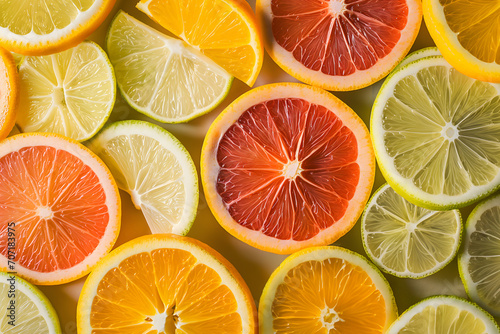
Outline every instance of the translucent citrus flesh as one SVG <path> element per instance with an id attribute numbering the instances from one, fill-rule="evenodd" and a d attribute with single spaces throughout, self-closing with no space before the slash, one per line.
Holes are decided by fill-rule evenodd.
<path id="1" fill-rule="evenodd" d="M 0 183 L 4 186 L 0 187 L 0 222 L 0 233 L 7 236 L 8 222 L 15 222 L 17 245 L 17 263 L 31 270 L 45 273 L 70 268 L 82 262 L 98 246 L 110 219 L 107 206 L 105 205 L 106 195 L 95 173 L 77 157 L 66 151 L 44 146 L 25 147 L 16 152 L 10 153 L 0 158 Z M 7 238 L 0 241 L 0 251 L 4 257 L 8 257 Z"/>
<path id="2" fill-rule="evenodd" d="M 300 241 L 310 239 L 342 218 L 356 189 L 361 171 L 357 163 L 358 148 L 355 136 L 332 111 L 320 105 L 314 104 L 298 98 L 280 98 L 257 104 L 245 111 L 235 123 L 228 129 L 220 140 L 217 152 L 217 161 L 220 167 L 217 182 L 217 191 L 233 219 L 239 224 L 251 230 L 260 231 L 264 234 L 282 240 L 291 239 Z"/>
<path id="3" fill-rule="evenodd" d="M 108 271 L 100 282 L 91 306 L 90 321 L 93 333 L 105 334 L 120 333 L 146 333 L 151 334 L 160 332 L 185 334 L 212 333 L 231 334 L 243 332 L 241 317 L 238 313 L 238 305 L 233 293 L 222 281 L 218 273 L 205 264 L 197 263 L 197 259 L 186 250 L 163 248 L 149 252 L 144 252 L 130 256 L 124 260 L 116 267 Z M 158 320 L 160 314 L 167 315 L 163 320 Z"/>
<path id="4" fill-rule="evenodd" d="M 104 124 L 110 113 L 115 99 L 115 84 L 111 67 L 104 52 L 92 43 L 82 43 L 76 47 L 50 56 L 26 57 L 20 67 L 21 89 L 22 98 L 17 118 L 17 122 L 25 132 L 48 132 L 61 134 L 76 140 L 87 140 Z"/>
<path id="5" fill-rule="evenodd" d="M 7 136 L 14 126 L 18 95 L 18 77 L 14 61 L 9 52 L 3 49 L 0 49 L 0 140 Z"/>
<path id="6" fill-rule="evenodd" d="M 369 334 L 382 333 L 386 322 L 386 307 L 384 298 L 368 274 L 360 267 L 338 258 L 332 258 L 321 261 L 309 261 L 301 263 L 289 271 L 282 282 L 277 288 L 272 307 L 274 333 L 283 334 L 292 332 L 296 334 L 307 333 L 365 333 Z"/>
<path id="7" fill-rule="evenodd" d="M 357 71 L 369 69 L 391 52 L 400 39 L 402 31 L 407 24 L 408 8 L 405 0 L 374 1 L 370 0 L 332 0 L 328 1 L 318 0 L 303 1 L 297 0 L 271 0 L 272 20 L 272 33 L 277 43 L 292 54 L 294 58 L 308 68 L 312 70 L 335 76 L 347 76 Z"/>
<path id="8" fill-rule="evenodd" d="M 460 44 L 475 57 L 484 62 L 500 64 L 500 3 L 497 1 L 492 1 L 470 0 L 466 1 L 460 0 L 438 0 L 442 6 L 446 22 L 452 31 L 457 34 L 457 38 Z"/>
<path id="9" fill-rule="evenodd" d="M 460 230 L 460 222 L 455 211 L 433 211 L 419 207 L 408 202 L 389 187 L 387 187 L 378 194 L 375 203 L 370 203 L 364 217 L 364 227 L 366 235 L 366 245 L 373 256 L 387 269 L 403 275 L 413 275 L 433 271 L 443 266 L 453 257 L 457 250 Z"/>
<path id="10" fill-rule="evenodd" d="M 419 70 L 416 74 L 405 77 L 396 84 L 393 94 L 387 101 L 381 115 L 384 132 L 384 145 L 388 155 L 394 159 L 393 164 L 400 175 L 412 181 L 414 185 L 429 194 L 442 194 L 453 196 L 464 194 L 474 186 L 486 185 L 497 176 L 500 166 L 500 119 L 496 116 L 500 111 L 500 97 L 498 91 L 490 84 L 467 77 L 450 67 L 440 66 L 431 66 Z"/>

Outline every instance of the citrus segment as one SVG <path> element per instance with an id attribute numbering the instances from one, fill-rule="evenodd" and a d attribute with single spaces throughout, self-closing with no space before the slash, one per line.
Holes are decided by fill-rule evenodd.
<path id="1" fill-rule="evenodd" d="M 386 280 L 371 264 L 359 255 L 342 248 L 334 247 L 317 247 L 298 252 L 289 257 L 277 268 L 268 281 L 261 296 L 259 307 L 259 317 L 261 334 L 276 333 L 327 333 L 382 333 L 398 315 L 392 292 Z"/>
<path id="2" fill-rule="evenodd" d="M 316 0 L 307 2 L 284 0 L 258 0 L 257 5 L 257 12 L 263 27 L 269 32 L 266 36 L 266 48 L 273 59 L 291 75 L 307 83 L 331 90 L 350 90 L 364 87 L 380 79 L 393 69 L 409 50 L 417 35 L 421 19 L 421 2 L 410 0 L 372 1 L 335 0 L 325 1 Z"/>
<path id="3" fill-rule="evenodd" d="M 21 81 L 21 101 L 16 121 L 24 132 L 48 132 L 61 134 L 79 141 L 90 139 L 104 124 L 111 113 L 115 100 L 116 92 L 114 74 L 106 53 L 94 42 L 87 41 L 63 52 L 47 56 L 35 57 L 25 57 L 20 66 L 19 70 Z"/>
<path id="4" fill-rule="evenodd" d="M 78 304 L 78 325 L 79 333 L 106 333 L 129 332 L 154 333 L 159 332 L 192 334 L 217 332 L 229 334 L 244 333 L 256 333 L 256 312 L 253 300 L 247 286 L 232 265 L 220 255 L 205 245 L 192 239 L 165 234 L 164 235 L 146 236 L 131 241 L 112 252 L 89 277 L 84 286 Z"/>
<path id="5" fill-rule="evenodd" d="M 334 241 L 347 232 L 357 220 L 370 192 L 373 181 L 373 157 L 367 131 L 362 122 L 349 108 L 332 95 L 319 89 L 299 84 L 275 84 L 257 88 L 239 98 L 220 115 L 209 130 L 202 151 L 202 180 L 209 205 L 222 226 L 235 236 L 259 248 L 273 252 L 286 253 L 311 245 L 326 244 Z"/>
<path id="6" fill-rule="evenodd" d="M 15 125 L 16 112 L 19 99 L 19 79 L 16 66 L 12 55 L 4 49 L 0 47 L 0 140 L 8 136 L 8 135 Z"/>
<path id="7" fill-rule="evenodd" d="M 142 0 L 137 4 L 137 8 L 164 27 L 210 58 L 232 75 L 250 86 L 254 84 L 262 66 L 263 58 L 263 49 L 260 32 L 257 26 L 254 13 L 247 2 L 243 0 L 212 0 L 182 1 Z"/>
<path id="8" fill-rule="evenodd" d="M 37 284 L 59 284 L 73 280 L 87 274 L 97 262 L 102 257 L 111 249 L 118 234 L 120 218 L 120 202 L 117 188 L 111 175 L 102 162 L 84 147 L 64 137 L 51 134 L 22 134 L 6 139 L 0 146 L 0 234 L 6 236 L 13 228 L 15 232 L 16 270 L 20 275 Z M 3 260 L 3 268 L 6 268 L 9 249 L 6 237 L 0 240 L 0 256 Z"/>

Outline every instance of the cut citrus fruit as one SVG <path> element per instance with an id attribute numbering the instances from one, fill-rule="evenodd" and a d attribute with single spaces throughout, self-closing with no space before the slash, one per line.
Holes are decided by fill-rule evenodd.
<path id="1" fill-rule="evenodd" d="M 109 254 L 89 276 L 82 290 L 78 303 L 77 313 L 78 333 L 82 334 L 99 333 L 163 333 L 196 334 L 210 333 L 231 334 L 257 334 L 257 321 L 254 301 L 247 286 L 235 268 L 218 253 L 206 245 L 194 239 L 169 234 L 145 236 L 135 239 L 121 246 Z"/>
<path id="2" fill-rule="evenodd" d="M 195 166 L 189 154 L 183 145 L 171 134 L 159 126 L 143 121 L 120 121 L 107 127 L 89 143 L 89 148 L 97 154 L 106 164 L 115 178 L 119 187 L 129 193 L 136 208 L 142 210 L 152 233 L 173 233 L 185 235 L 191 227 L 197 212 L 199 192 L 198 187 L 198 178 Z"/>
<path id="3" fill-rule="evenodd" d="M 30 133 L 9 137 L 0 143 L 0 236 L 0 251 L 1 269 L 11 271 L 10 264 L 15 261 L 15 271 L 21 276 L 36 284 L 52 285 L 69 282 L 87 274 L 93 267 L 112 247 L 119 233 L 120 221 L 120 199 L 117 186 L 106 166 L 89 150 L 75 141 L 56 134 Z M 9 243 L 7 237 L 11 231 L 14 235 L 14 243 Z"/>
<path id="4" fill-rule="evenodd" d="M 374 157 L 367 129 L 362 121 L 352 110 L 333 95 L 321 89 L 299 84 L 281 83 L 258 87 L 242 95 L 223 111 L 209 129 L 202 149 L 201 166 L 202 181 L 208 205 L 219 222 L 227 231 L 246 243 L 267 251 L 278 253 L 288 253 L 314 245 L 325 245 L 333 242 L 349 231 L 358 219 L 369 196 L 374 180 Z"/>
<path id="5" fill-rule="evenodd" d="M 339 247 L 315 247 L 300 251 L 290 256 L 274 271 L 264 288 L 259 305 L 259 325 L 261 334 L 288 334 L 330 333 L 347 334 L 357 333 L 372 334 L 382 334 L 397 317 L 397 308 L 391 288 L 383 276 L 373 265 L 360 255 Z"/>
<path id="6" fill-rule="evenodd" d="M 494 334 L 499 333 L 499 329 L 490 315 L 476 305 L 464 299 L 453 296 L 436 296 L 425 299 L 414 305 L 404 312 L 392 325 L 387 332 L 387 334 L 420 334 L 424 333 L 435 334 Z"/>
<path id="7" fill-rule="evenodd" d="M 18 334 L 32 333 L 43 334 L 60 334 L 61 332 L 59 321 L 56 312 L 48 299 L 38 288 L 22 279 L 12 274 L 4 272 L 0 272 L 0 306 L 4 314 L 0 323 L 0 329 L 1 333 Z"/>
<path id="8" fill-rule="evenodd" d="M 75 46 L 86 38 L 102 23 L 112 9 L 116 0 L 74 0 L 50 2 L 43 0 L 26 0 L 20 1 L 0 0 L 0 6 L 2 10 L 0 14 L 0 45 L 11 51 L 26 55 L 46 55 L 62 51 Z"/>
<path id="9" fill-rule="evenodd" d="M 312 0 L 308 1 L 294 0 L 257 0 L 257 14 L 264 29 L 266 49 L 275 62 L 292 76 L 306 83 L 330 90 L 352 90 L 368 86 L 386 75 L 397 65 L 410 49 L 419 31 L 422 15 L 421 2 L 417 0 L 389 0 L 383 1 L 361 0 Z"/>
<path id="10" fill-rule="evenodd" d="M 466 231 L 464 238 L 464 246 L 459 257 L 459 271 L 466 290 L 470 298 L 495 316 L 500 316 L 500 203 L 500 196 L 497 195 L 480 203 L 469 216 L 465 227 Z"/>
<path id="11" fill-rule="evenodd" d="M 403 59 L 394 70 L 395 71 L 402 67 L 403 67 L 410 63 L 419 59 L 424 58 L 431 56 L 441 56 L 441 54 L 437 47 L 428 47 L 413 52 Z"/>
<path id="12" fill-rule="evenodd" d="M 110 27 L 107 39 L 107 49 L 116 74 L 118 85 L 126 101 L 136 110 L 158 121 L 173 123 L 188 121 L 212 110 L 227 96 L 232 83 L 232 77 L 224 70 L 207 57 L 178 39 L 166 36 L 151 28 L 123 12 L 119 12 Z"/>
<path id="13" fill-rule="evenodd" d="M 116 95 L 116 86 L 113 70 L 105 52 L 94 42 L 86 41 L 73 48 L 63 52 L 47 56 L 39 56 L 25 57 L 20 66 L 19 70 L 21 82 L 21 94 L 20 105 L 17 117 L 17 122 L 23 132 L 48 132 L 61 134 L 79 141 L 83 141 L 92 137 L 104 124 L 108 118 L 113 108 Z"/>
<path id="14" fill-rule="evenodd" d="M 463 0 L 423 0 L 423 10 L 425 20 L 429 33 L 446 60 L 459 71 L 466 75 L 483 81 L 500 82 L 500 5 L 499 1 Z"/>
<path id="15" fill-rule="evenodd" d="M 16 113 L 19 97 L 19 79 L 16 66 L 12 55 L 4 49 L 0 47 L 0 140 L 6 137 L 15 125 Z"/>
<path id="16" fill-rule="evenodd" d="M 462 227 L 461 222 L 461 216 L 459 210 L 443 211 L 432 211 L 413 205 L 397 194 L 387 183 L 381 187 L 373 196 L 368 203 L 362 218 L 362 237 L 365 250 L 368 255 L 377 266 L 386 272 L 398 277 L 421 278 L 437 272 L 449 263 L 455 256 L 459 247 Z"/>
<path id="17" fill-rule="evenodd" d="M 483 82 L 467 77 L 456 70 L 440 56 L 432 56 L 417 60 L 392 73 L 385 81 L 374 103 L 371 118 L 371 133 L 378 164 L 385 178 L 394 190 L 411 202 L 419 206 L 435 210 L 451 209 L 465 206 L 486 196 L 500 186 L 500 118 L 496 117 L 500 110 L 500 85 Z"/>
<path id="18" fill-rule="evenodd" d="M 172 33 L 181 38 L 217 63 L 233 76 L 252 86 L 261 70 L 264 50 L 260 31 L 257 26 L 255 16 L 249 4 L 244 0 L 205 0 L 183 1 L 142 0 L 136 5 L 139 9 Z"/>

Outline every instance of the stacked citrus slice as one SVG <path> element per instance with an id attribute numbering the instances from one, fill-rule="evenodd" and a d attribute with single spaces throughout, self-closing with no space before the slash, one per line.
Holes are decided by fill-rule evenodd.
<path id="1" fill-rule="evenodd" d="M 19 78 L 14 60 L 11 54 L 0 46 L 0 140 L 6 137 L 13 128 L 14 127 L 19 96 Z"/>

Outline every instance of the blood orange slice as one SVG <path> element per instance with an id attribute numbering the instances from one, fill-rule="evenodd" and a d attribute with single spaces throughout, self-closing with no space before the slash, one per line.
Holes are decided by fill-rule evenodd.
<path id="1" fill-rule="evenodd" d="M 30 133 L 17 135 L 6 139 L 0 145 L 0 269 L 17 272 L 21 276 L 36 284 L 60 284 L 74 280 L 88 273 L 92 268 L 112 247 L 118 235 L 120 219 L 120 199 L 117 186 L 108 169 L 91 151 L 76 142 L 60 135 L 41 133 Z"/>
<path id="2" fill-rule="evenodd" d="M 202 149 L 201 170 L 203 185 L 208 204 L 220 224 L 230 233 L 241 240 L 260 249 L 277 253 L 290 253 L 305 247 L 329 244 L 350 230 L 360 215 L 372 188 L 375 168 L 374 155 L 366 126 L 352 110 L 331 94 L 318 88 L 299 84 L 281 83 L 262 86 L 244 94 L 230 105 L 214 122 L 208 132 Z"/>
<path id="3" fill-rule="evenodd" d="M 422 17 L 421 0 L 416 0 L 257 0 L 257 13 L 266 34 L 265 39 L 266 49 L 275 62 L 287 72 L 301 81 L 331 90 L 352 90 L 367 86 L 387 75 L 409 51 L 418 33 Z"/>

